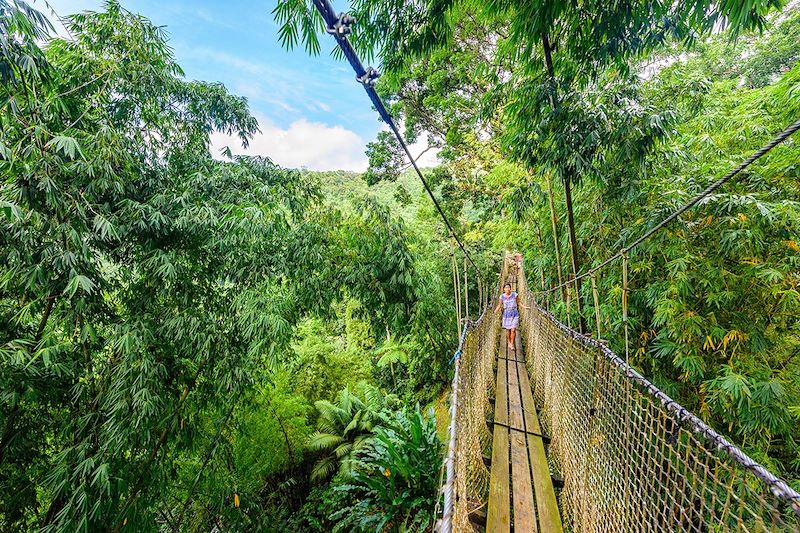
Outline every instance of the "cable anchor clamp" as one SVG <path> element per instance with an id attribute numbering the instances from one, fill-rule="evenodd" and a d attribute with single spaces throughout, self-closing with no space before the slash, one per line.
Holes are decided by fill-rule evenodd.
<path id="1" fill-rule="evenodd" d="M 375 87 L 380 74 L 377 70 L 372 67 L 368 67 L 365 72 L 362 76 L 357 76 L 356 79 L 361 83 L 366 86 Z"/>
<path id="2" fill-rule="evenodd" d="M 356 22 L 355 18 L 345 13 L 340 13 L 333 25 L 334 26 L 326 27 L 326 32 L 333 35 L 342 36 L 350 34 L 352 31 L 352 27 Z"/>

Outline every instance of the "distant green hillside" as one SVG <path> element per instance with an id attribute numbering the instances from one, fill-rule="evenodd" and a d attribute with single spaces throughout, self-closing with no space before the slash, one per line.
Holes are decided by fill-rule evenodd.
<path id="1" fill-rule="evenodd" d="M 304 171 L 304 175 L 310 178 L 319 180 L 324 194 L 326 203 L 343 211 L 348 211 L 362 199 L 368 196 L 372 196 L 392 210 L 393 214 L 401 216 L 404 220 L 408 221 L 414 218 L 420 205 L 420 201 L 425 193 L 422 184 L 410 168 L 402 174 L 396 182 L 381 182 L 372 186 L 367 185 L 360 173 L 344 171 Z"/>

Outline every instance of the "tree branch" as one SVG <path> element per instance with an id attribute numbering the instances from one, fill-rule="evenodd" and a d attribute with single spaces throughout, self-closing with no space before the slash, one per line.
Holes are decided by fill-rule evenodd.
<path id="1" fill-rule="evenodd" d="M 414 163 L 417 163 L 418 161 L 422 156 L 423 155 L 434 147 L 433 145 L 429 145 L 428 147 L 418 154 L 416 158 L 414 158 Z M 406 170 L 412 166 L 413 165 L 409 162 L 400 169 L 400 173 Z"/>
<path id="2" fill-rule="evenodd" d="M 169 434 L 169 426 L 172 420 L 180 411 L 191 390 L 194 388 L 200 375 L 208 361 L 207 359 L 200 366 L 190 382 L 185 388 L 178 402 L 178 404 L 168 419 L 156 444 L 150 454 L 135 484 L 130 496 L 118 514 L 113 532 L 119 533 L 124 524 L 124 515 L 130 507 L 138 498 L 144 487 L 144 482 L 146 475 L 159 452 L 166 442 Z"/>
<path id="3" fill-rule="evenodd" d="M 236 401 L 232 402 L 224 420 L 220 425 L 219 429 L 215 437 L 213 445 L 209 447 L 202 464 L 193 483 L 188 492 L 187 496 L 177 520 L 172 528 L 173 532 L 179 532 L 185 514 L 192 500 L 193 495 L 199 482 L 203 472 L 210 461 L 212 456 L 216 450 L 222 435 L 223 431 L 231 417 L 240 397 L 241 393 L 237 397 Z"/>

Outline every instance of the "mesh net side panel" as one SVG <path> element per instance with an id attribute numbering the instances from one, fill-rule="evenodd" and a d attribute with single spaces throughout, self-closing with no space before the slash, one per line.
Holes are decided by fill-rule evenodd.
<path id="1" fill-rule="evenodd" d="M 499 318 L 494 315 L 491 304 L 474 328 L 468 331 L 462 350 L 456 411 L 456 446 L 454 492 L 454 507 L 452 531 L 467 532 L 475 530 L 468 517 L 471 513 L 486 506 L 488 497 L 490 473 L 483 459 L 484 455 L 490 455 L 492 439 L 486 420 L 491 414 L 490 396 L 494 395 L 494 384 L 493 365 L 495 358 L 500 325 Z M 506 279 L 505 267 L 500 279 Z"/>
<path id="2" fill-rule="evenodd" d="M 800 500 L 779 480 L 757 473 L 760 467 L 708 428 L 686 416 L 664 395 L 628 368 L 615 354 L 584 339 L 537 306 L 526 284 L 524 272 L 520 272 L 518 291 L 523 304 L 531 307 L 522 310 L 521 323 L 531 381 L 543 429 L 552 439 L 548 452 L 551 469 L 565 481 L 559 496 L 563 522 L 567 530 L 583 532 L 675 531 L 724 532 L 800 531 Z"/>

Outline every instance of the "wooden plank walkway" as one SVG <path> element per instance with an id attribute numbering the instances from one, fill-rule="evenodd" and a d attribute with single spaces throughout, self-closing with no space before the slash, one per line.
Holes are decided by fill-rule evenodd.
<path id="1" fill-rule="evenodd" d="M 505 339 L 505 331 L 501 330 L 497 362 L 496 391 L 489 501 L 486 528 L 487 533 L 513 532 L 518 533 L 558 533 L 562 531 L 562 524 L 545 453 L 544 444 L 532 394 L 520 338 L 518 333 L 515 349 L 508 349 Z"/>

